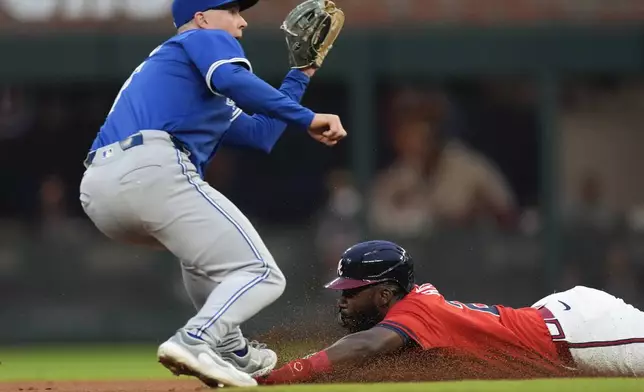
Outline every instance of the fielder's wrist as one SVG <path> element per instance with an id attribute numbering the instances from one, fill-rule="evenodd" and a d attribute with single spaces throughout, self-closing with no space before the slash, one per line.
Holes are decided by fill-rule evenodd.
<path id="1" fill-rule="evenodd" d="M 310 78 L 316 73 L 317 69 L 317 68 L 312 67 L 308 67 L 308 68 L 301 69 L 301 73 L 302 72 Z"/>

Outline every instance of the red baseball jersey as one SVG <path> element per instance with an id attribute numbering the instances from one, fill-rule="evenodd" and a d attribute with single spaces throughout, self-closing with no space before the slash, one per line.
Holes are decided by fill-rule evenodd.
<path id="1" fill-rule="evenodd" d="M 498 305 L 492 306 L 476 303 L 464 303 L 446 300 L 432 284 L 424 284 L 415 287 L 406 297 L 393 306 L 379 326 L 393 330 L 400 334 L 404 339 L 414 341 L 425 350 L 436 349 L 460 359 L 469 358 L 482 366 L 481 370 L 489 374 L 493 368 L 507 376 L 508 368 L 519 376 L 549 375 L 566 371 L 543 319 L 535 308 L 522 308 L 516 309 Z"/>

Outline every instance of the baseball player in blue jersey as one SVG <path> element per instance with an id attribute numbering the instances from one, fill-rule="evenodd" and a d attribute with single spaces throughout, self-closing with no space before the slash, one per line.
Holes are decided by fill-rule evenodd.
<path id="1" fill-rule="evenodd" d="M 271 371 L 278 360 L 275 352 L 256 342 L 250 342 L 241 334 L 240 325 L 277 299 L 285 288 L 285 278 L 254 227 L 236 206 L 203 180 L 204 170 L 220 145 L 235 145 L 270 151 L 288 124 L 309 134 L 317 141 L 331 146 L 347 136 L 340 119 L 333 115 L 315 113 L 299 104 L 312 75 L 319 64 L 291 68 L 278 91 L 255 76 L 238 40 L 247 24 L 240 12 L 256 4 L 258 0 L 173 0 L 172 11 L 177 34 L 153 50 L 125 82 L 94 142 L 85 162 L 86 170 L 80 185 L 80 199 L 84 210 L 101 232 L 113 239 L 130 243 L 160 246 L 170 251 L 180 260 L 185 287 L 198 312 L 168 340 L 160 345 L 157 353 L 159 361 L 174 373 L 196 376 L 209 386 L 254 386 L 256 377 Z"/>

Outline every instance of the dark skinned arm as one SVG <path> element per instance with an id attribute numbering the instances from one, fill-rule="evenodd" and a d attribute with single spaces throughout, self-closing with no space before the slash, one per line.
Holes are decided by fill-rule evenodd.
<path id="1" fill-rule="evenodd" d="M 310 356 L 292 361 L 264 377 L 257 378 L 258 383 L 262 385 L 301 383 L 309 381 L 318 375 L 329 374 L 348 366 L 360 366 L 371 358 L 397 351 L 408 343 L 408 338 L 403 336 L 399 333 L 385 327 L 377 326 L 367 330 L 345 336 L 329 347 Z"/>
<path id="2" fill-rule="evenodd" d="M 344 364 L 359 365 L 371 357 L 390 353 L 403 347 L 406 343 L 402 336 L 391 330 L 378 326 L 368 330 L 348 335 L 339 340 L 328 348 L 324 350 L 332 364 L 340 366 Z"/>

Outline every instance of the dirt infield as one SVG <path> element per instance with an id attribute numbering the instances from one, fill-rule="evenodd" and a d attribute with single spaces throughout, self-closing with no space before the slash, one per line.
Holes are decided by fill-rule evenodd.
<path id="1" fill-rule="evenodd" d="M 30 381 L 18 382 L 0 383 L 0 392 L 204 392 L 213 390 L 198 381 L 184 380 L 177 381 L 171 380 L 152 380 L 150 381 L 70 381 L 34 382 Z"/>
<path id="2" fill-rule="evenodd" d="M 444 350 L 431 350 L 425 351 L 413 350 L 396 355 L 383 356 L 359 367 L 336 370 L 333 375 L 319 377 L 313 382 L 320 383 L 371 383 L 394 382 L 426 382 L 468 380 L 515 380 L 541 378 L 566 377 L 579 377 L 583 375 L 554 365 L 546 363 L 533 364 L 528 358 L 473 358 L 457 352 L 452 353 Z M 591 376 L 587 372 L 582 376 Z"/>

